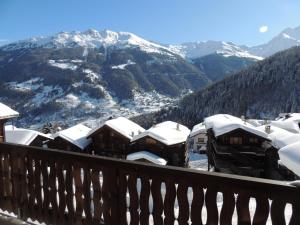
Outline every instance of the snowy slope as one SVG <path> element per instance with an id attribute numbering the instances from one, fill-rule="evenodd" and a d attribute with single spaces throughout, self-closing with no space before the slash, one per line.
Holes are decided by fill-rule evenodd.
<path id="1" fill-rule="evenodd" d="M 120 48 L 137 47 L 143 51 L 153 53 L 170 54 L 169 49 L 163 46 L 146 40 L 134 34 L 127 32 L 116 32 L 108 30 L 99 31 L 92 29 L 82 32 L 77 31 L 67 32 L 61 32 L 52 36 L 45 36 L 35 37 L 25 40 L 20 41 L 4 46 L 2 49 L 6 51 L 19 49 L 26 48 L 34 48 L 38 47 L 49 48 L 70 48 L 78 46 L 79 47 L 91 48 L 108 47 L 112 46 L 116 48 Z"/>

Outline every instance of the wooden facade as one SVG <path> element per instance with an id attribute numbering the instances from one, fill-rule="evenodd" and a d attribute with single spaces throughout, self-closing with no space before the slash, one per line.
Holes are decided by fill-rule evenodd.
<path id="1" fill-rule="evenodd" d="M 75 152 L 90 153 L 90 146 L 86 146 L 88 147 L 84 149 L 82 149 L 76 145 L 69 141 L 65 139 L 60 137 L 61 136 L 58 136 L 52 140 L 50 140 L 47 144 L 48 148 L 55 149 L 63 150 L 66 151 Z"/>
<path id="2" fill-rule="evenodd" d="M 5 141 L 5 124 L 7 120 L 0 120 L 0 143 Z"/>
<path id="3" fill-rule="evenodd" d="M 233 173 L 237 174 L 248 175 L 259 177 L 266 177 L 266 150 L 271 146 L 266 143 L 271 142 L 267 139 L 262 137 L 246 131 L 242 129 L 236 129 L 232 131 L 219 136 L 215 137 L 212 128 L 207 131 L 208 135 L 207 152 L 209 165 L 214 167 L 216 171 L 220 171 Z"/>
<path id="4" fill-rule="evenodd" d="M 128 154 L 130 145 L 130 139 L 129 139 L 115 130 L 110 127 L 106 125 L 104 125 L 96 131 L 94 132 L 90 135 L 88 137 L 92 139 L 92 143 L 91 147 L 94 154 L 104 156 L 108 156 L 117 158 L 121 158 L 125 159 L 127 154 Z"/>
<path id="5" fill-rule="evenodd" d="M 46 145 L 47 147 L 47 143 L 53 139 L 51 139 L 40 135 L 36 135 L 38 136 L 31 142 L 29 146 L 42 147 Z"/>
<path id="6" fill-rule="evenodd" d="M 149 136 L 145 136 L 145 137 L 139 139 L 131 143 L 131 147 L 129 149 L 128 154 L 129 154 L 140 151 L 147 151 L 152 153 L 164 159 L 168 162 L 168 165 L 185 167 L 187 163 L 188 153 L 186 146 L 186 142 L 180 143 L 173 145 L 167 145 Z"/>

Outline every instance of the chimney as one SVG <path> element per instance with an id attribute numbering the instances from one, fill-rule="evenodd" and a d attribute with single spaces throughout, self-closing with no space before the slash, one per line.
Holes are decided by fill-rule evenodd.
<path id="1" fill-rule="evenodd" d="M 178 130 L 180 130 L 180 126 L 179 123 L 177 123 L 176 128 Z"/>
<path id="2" fill-rule="evenodd" d="M 271 132 L 271 126 L 270 125 L 266 125 L 265 128 L 265 132 L 268 134 L 272 133 Z"/>
<path id="3" fill-rule="evenodd" d="M 131 136 L 133 137 L 134 136 L 134 132 L 132 130 Z"/>

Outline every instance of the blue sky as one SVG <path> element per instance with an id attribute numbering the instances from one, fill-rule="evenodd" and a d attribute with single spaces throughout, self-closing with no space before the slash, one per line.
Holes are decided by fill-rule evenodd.
<path id="1" fill-rule="evenodd" d="M 264 43 L 287 27 L 295 27 L 300 25 L 300 0 L 294 0 L 150 0 L 63 0 L 0 0 L 0 45 L 13 41 L 39 35 L 48 35 L 62 31 L 83 30 L 94 28 L 98 30 L 107 29 L 118 31 L 128 31 L 136 34 L 146 39 L 164 43 L 179 43 L 189 41 L 218 40 L 230 41 L 240 44 L 254 45 Z M 264 33 L 259 32 L 259 27 L 268 26 L 263 29 Z"/>

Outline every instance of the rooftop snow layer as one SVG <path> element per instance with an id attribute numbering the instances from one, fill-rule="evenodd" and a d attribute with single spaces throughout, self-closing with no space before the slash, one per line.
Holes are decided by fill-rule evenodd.
<path id="1" fill-rule="evenodd" d="M 201 133 L 206 133 L 206 128 L 204 124 L 202 123 L 198 123 L 200 124 L 195 125 L 192 130 L 190 134 L 190 138 L 191 137 L 195 136 Z"/>
<path id="2" fill-rule="evenodd" d="M 291 114 L 287 114 L 286 116 L 280 117 L 276 120 L 271 122 L 271 125 L 276 126 L 289 131 L 292 132 L 296 133 L 300 133 L 299 123 L 300 121 L 300 113 L 293 113 Z"/>
<path id="3" fill-rule="evenodd" d="M 293 143 L 298 140 L 299 141 L 300 141 L 300 134 L 295 134 L 284 129 L 274 126 L 270 125 L 270 131 L 268 134 L 269 138 L 271 139 L 272 143 L 273 146 L 279 149 L 285 146 Z M 256 128 L 262 131 L 265 131 L 266 126 L 259 126 L 261 127 L 258 127 Z M 297 138 L 298 135 L 298 139 Z"/>
<path id="4" fill-rule="evenodd" d="M 0 119 L 7 119 L 15 117 L 18 117 L 19 115 L 20 114 L 7 106 L 0 102 Z"/>
<path id="5" fill-rule="evenodd" d="M 166 165 L 167 163 L 168 162 L 164 159 L 158 156 L 147 151 L 139 151 L 141 152 L 137 152 L 127 155 L 127 160 L 131 160 L 133 161 L 141 159 L 145 159 L 155 164 L 162 165 Z"/>
<path id="6" fill-rule="evenodd" d="M 226 114 L 216 114 L 216 115 L 205 118 L 204 123 L 206 127 L 206 129 L 213 129 L 214 133 L 216 137 L 232 131 L 237 129 L 241 129 L 266 139 L 269 139 L 267 133 L 258 129 L 254 126 L 239 118 Z"/>
<path id="7" fill-rule="evenodd" d="M 165 121 L 167 122 L 163 122 L 151 127 L 151 128 L 138 135 L 133 137 L 132 141 L 135 141 L 141 138 L 148 136 L 164 144 L 168 145 L 172 145 L 180 143 L 185 142 L 190 133 L 190 130 L 186 127 L 177 123 L 170 121 Z"/>
<path id="8" fill-rule="evenodd" d="M 77 124 L 79 125 L 76 125 L 67 129 L 63 130 L 59 132 L 54 135 L 54 138 L 59 137 L 60 137 L 66 140 L 75 145 L 81 149 L 83 149 L 87 147 L 91 142 L 91 140 L 86 138 L 88 134 L 91 130 L 91 129 L 81 124 Z"/>
<path id="9" fill-rule="evenodd" d="M 288 145 L 279 150 L 279 155 L 281 163 L 296 174 L 296 175 L 300 176 L 300 141 L 297 142 L 289 145 Z"/>
<path id="10" fill-rule="evenodd" d="M 122 135 L 126 137 L 130 140 L 134 137 L 133 136 L 137 135 L 140 133 L 145 131 L 145 129 L 140 126 L 132 121 L 124 117 L 117 117 L 119 118 L 109 120 L 103 123 L 98 127 L 97 127 L 91 131 L 90 130 L 89 136 L 96 132 L 104 126 L 107 126 L 116 131 Z"/>
<path id="11" fill-rule="evenodd" d="M 49 135 L 36 131 L 27 129 L 19 128 L 13 127 L 15 126 L 7 125 L 9 126 L 5 126 L 6 142 L 11 143 L 26 145 L 30 145 L 35 139 L 36 137 L 41 136 L 47 139 L 52 139 Z"/>

